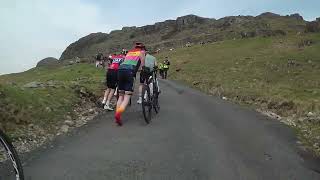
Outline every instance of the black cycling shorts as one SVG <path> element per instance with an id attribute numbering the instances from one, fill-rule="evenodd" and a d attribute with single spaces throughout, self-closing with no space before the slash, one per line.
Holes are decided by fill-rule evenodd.
<path id="1" fill-rule="evenodd" d="M 133 92 L 134 78 L 135 77 L 134 70 L 128 69 L 119 69 L 118 72 L 118 90 L 121 91 L 128 91 Z"/>
<path id="2" fill-rule="evenodd" d="M 118 82 L 118 72 L 117 70 L 109 69 L 106 75 L 106 83 L 107 87 L 112 89 L 116 89 Z"/>
<path id="3" fill-rule="evenodd" d="M 150 69 L 150 68 L 145 67 L 140 73 L 140 83 L 145 83 L 149 78 L 149 77 L 153 75 L 151 70 Z"/>

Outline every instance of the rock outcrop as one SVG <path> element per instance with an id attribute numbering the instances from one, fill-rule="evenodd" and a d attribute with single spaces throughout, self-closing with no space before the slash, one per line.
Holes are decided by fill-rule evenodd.
<path id="1" fill-rule="evenodd" d="M 302 16 L 300 14 L 296 13 L 294 14 L 292 14 L 289 16 L 298 20 L 304 20 Z"/>
<path id="2" fill-rule="evenodd" d="M 309 32 L 320 32 L 320 20 L 319 18 L 315 21 L 314 21 L 307 23 L 306 28 L 306 30 L 304 31 Z"/>
<path id="3" fill-rule="evenodd" d="M 46 57 L 48 58 L 43 59 L 37 63 L 36 67 L 53 67 L 58 65 L 59 64 L 59 60 L 55 58 L 51 57 Z"/>
<path id="4" fill-rule="evenodd" d="M 92 62 L 92 57 L 99 52 L 107 54 L 116 52 L 120 52 L 123 48 L 127 49 L 131 48 L 134 42 L 141 41 L 145 43 L 149 50 L 153 51 L 185 46 L 185 44 L 189 42 L 195 44 L 219 41 L 226 39 L 248 38 L 257 36 L 261 36 L 265 37 L 272 36 L 284 35 L 289 32 L 296 31 L 297 33 L 305 30 L 306 21 L 298 14 L 294 14 L 287 16 L 283 16 L 269 12 L 267 12 L 255 17 L 253 16 L 232 16 L 219 19 L 205 18 L 194 15 L 190 15 L 179 17 L 175 20 L 167 20 L 163 22 L 158 22 L 152 25 L 148 25 L 140 27 L 124 27 L 120 30 L 115 30 L 109 33 L 94 33 L 82 38 L 68 46 L 66 50 L 61 54 L 60 60 L 67 61 L 76 57 L 83 59 L 88 59 Z"/>

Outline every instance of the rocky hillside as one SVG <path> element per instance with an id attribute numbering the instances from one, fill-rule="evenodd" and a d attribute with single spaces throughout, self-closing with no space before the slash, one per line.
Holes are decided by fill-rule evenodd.
<path id="1" fill-rule="evenodd" d="M 190 15 L 179 17 L 175 20 L 167 20 L 163 22 L 159 22 L 154 24 L 141 27 L 123 27 L 122 30 L 117 30 L 113 31 L 109 34 L 105 33 L 93 33 L 80 39 L 68 46 L 66 50 L 61 54 L 60 60 L 70 59 L 75 57 L 86 58 L 91 57 L 98 52 L 109 53 L 125 48 L 130 48 L 134 42 L 139 41 L 145 42 L 147 46 L 153 50 L 160 48 L 159 49 L 185 46 L 184 45 L 188 42 L 194 43 L 219 41 L 227 39 L 236 39 L 253 37 L 258 36 L 262 36 L 266 37 L 280 35 L 280 36 L 292 33 L 304 32 L 307 24 L 299 14 L 294 14 L 286 16 L 282 16 L 268 12 L 255 17 L 253 16 L 232 16 L 219 19 L 213 19 Z"/>

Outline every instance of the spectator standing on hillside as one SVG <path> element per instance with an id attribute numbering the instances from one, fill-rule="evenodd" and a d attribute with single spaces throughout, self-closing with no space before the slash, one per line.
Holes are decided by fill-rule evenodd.
<path id="1" fill-rule="evenodd" d="M 102 53 L 98 53 L 95 57 L 96 61 L 96 65 L 97 69 L 101 64 L 102 66 L 103 59 L 104 57 Z"/>
<path id="2" fill-rule="evenodd" d="M 165 80 L 166 78 L 167 80 L 167 74 L 169 69 L 170 63 L 169 59 L 167 58 L 169 57 L 166 57 L 163 64 L 163 71 L 164 75 L 163 75 Z"/>

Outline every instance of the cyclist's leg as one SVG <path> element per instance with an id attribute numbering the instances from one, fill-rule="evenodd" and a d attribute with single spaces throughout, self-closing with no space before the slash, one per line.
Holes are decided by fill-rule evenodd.
<path id="1" fill-rule="evenodd" d="M 121 125 L 120 122 L 121 124 L 120 118 L 122 112 L 124 112 L 120 110 L 120 108 L 124 98 L 125 87 L 127 79 L 126 70 L 119 70 L 118 73 L 118 89 L 119 97 L 117 101 L 116 111 L 115 115 L 116 123 L 119 123 L 117 124 Z"/>
<path id="2" fill-rule="evenodd" d="M 108 95 L 107 101 L 109 104 L 111 100 L 114 95 L 115 91 L 115 89 L 110 89 L 110 93 Z"/>
<path id="3" fill-rule="evenodd" d="M 106 103 L 109 107 L 112 98 L 114 94 L 115 90 L 117 86 L 118 80 L 118 72 L 115 70 L 108 70 L 110 71 L 109 74 L 110 74 L 108 79 L 109 83 L 108 84 L 109 92 L 107 97 L 107 101 Z M 110 110 L 113 108 L 107 108 Z"/>
<path id="4" fill-rule="evenodd" d="M 123 97 L 123 100 L 120 106 L 120 107 L 124 112 L 127 107 L 130 101 L 131 95 L 132 97 L 132 92 L 130 91 L 125 91 L 125 93 Z"/>
<path id="5" fill-rule="evenodd" d="M 108 71 L 105 76 L 106 76 L 105 80 L 106 78 L 105 84 L 106 88 L 104 92 L 102 104 L 105 105 L 106 103 L 109 92 L 108 83 L 109 82 L 108 79 Z"/>
<path id="6" fill-rule="evenodd" d="M 125 70 L 123 71 L 119 71 L 119 87 L 118 85 L 119 91 L 119 98 L 117 103 L 117 107 L 115 115 L 116 122 L 118 125 L 122 125 L 121 119 L 121 115 L 125 110 L 129 103 L 131 96 L 133 92 L 133 86 L 134 82 L 133 71 L 129 70 Z"/>
<path id="7" fill-rule="evenodd" d="M 157 76 L 155 75 L 154 79 L 155 83 L 158 93 L 162 92 L 160 90 L 159 82 Z"/>
<path id="8" fill-rule="evenodd" d="M 147 79 L 150 91 L 151 97 L 153 94 L 153 89 L 154 83 L 153 85 L 153 80 L 154 76 L 153 78 L 153 73 L 152 71 L 149 75 L 148 73 L 148 79 Z"/>
<path id="9" fill-rule="evenodd" d="M 110 90 L 108 87 L 105 91 L 104 96 L 102 103 L 102 104 L 106 104 L 107 100 Z"/>
<path id="10" fill-rule="evenodd" d="M 140 72 L 140 82 L 138 90 L 139 90 L 138 95 L 138 99 L 137 103 L 140 104 L 141 104 L 142 100 L 142 89 L 146 80 L 145 75 L 143 72 Z"/>
<path id="11" fill-rule="evenodd" d="M 124 92 L 120 91 L 119 92 L 119 97 L 117 103 L 117 107 L 116 105 L 117 109 L 121 106 L 121 105 L 123 101 L 124 97 Z"/>

